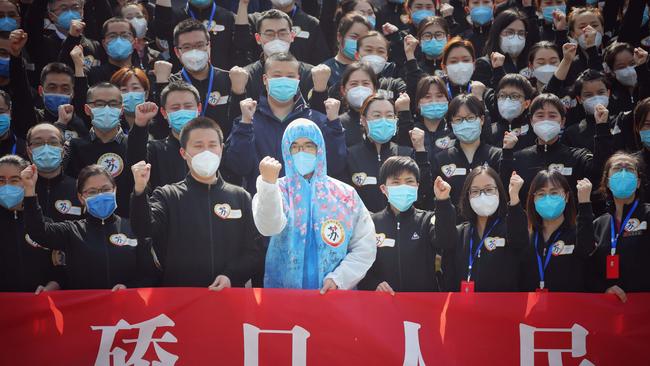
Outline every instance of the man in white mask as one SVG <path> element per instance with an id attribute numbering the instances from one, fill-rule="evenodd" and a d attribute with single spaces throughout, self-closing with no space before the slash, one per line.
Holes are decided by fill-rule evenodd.
<path id="1" fill-rule="evenodd" d="M 151 165 L 141 161 L 132 166 L 134 181 L 134 192 L 131 198 L 131 224 L 134 231 L 142 237 L 152 237 L 162 272 L 161 286 L 208 287 L 216 291 L 230 287 L 242 287 L 261 266 L 263 258 L 260 237 L 253 221 L 250 195 L 241 188 L 225 182 L 218 171 L 223 151 L 223 135 L 217 124 L 209 118 L 197 117 L 186 124 L 180 135 L 181 147 L 179 152 L 187 162 L 189 173 L 183 181 L 157 188 L 149 198 L 145 192 L 150 177 Z"/>

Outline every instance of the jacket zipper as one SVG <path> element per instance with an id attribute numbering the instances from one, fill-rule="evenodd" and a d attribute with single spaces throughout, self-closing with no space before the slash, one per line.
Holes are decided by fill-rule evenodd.
<path id="1" fill-rule="evenodd" d="M 401 253 L 400 232 L 400 222 L 398 217 L 397 222 L 397 237 L 396 244 L 395 244 L 397 248 L 398 270 L 399 286 L 399 290 L 403 290 L 402 281 L 402 276 L 401 257 Z"/>
<path id="2" fill-rule="evenodd" d="M 208 211 L 209 217 L 208 215 L 209 227 L 209 236 L 210 240 L 209 241 L 211 257 L 210 256 L 211 262 L 211 276 L 215 276 L 216 277 L 215 271 L 214 258 L 214 249 L 212 223 L 212 212 L 211 205 L 212 207 L 211 193 L 211 189 L 212 185 L 208 185 Z"/>
<path id="3" fill-rule="evenodd" d="M 111 283 L 110 276 L 110 264 L 109 251 L 110 239 L 109 242 L 104 245 L 105 249 L 106 269 L 106 278 L 107 288 L 111 289 L 113 287 Z M 105 222 L 106 221 L 102 220 L 102 231 L 104 238 L 105 242 L 106 240 L 106 229 Z"/>

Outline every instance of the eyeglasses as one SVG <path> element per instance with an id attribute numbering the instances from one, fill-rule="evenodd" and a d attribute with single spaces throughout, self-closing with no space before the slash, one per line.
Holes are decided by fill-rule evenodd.
<path id="1" fill-rule="evenodd" d="M 82 193 L 85 197 L 89 197 L 104 193 L 108 193 L 113 191 L 113 187 L 110 187 L 106 186 L 99 189 L 95 188 L 91 188 L 82 192 Z"/>
<path id="2" fill-rule="evenodd" d="M 498 194 L 498 190 L 497 187 L 493 186 L 489 186 L 482 189 L 474 188 L 469 189 L 469 194 L 470 198 L 474 198 L 478 197 L 482 193 L 483 193 L 488 196 L 494 196 Z"/>
<path id="3" fill-rule="evenodd" d="M 636 174 L 637 173 L 637 169 L 633 166 L 629 164 L 623 163 L 617 163 L 611 167 L 611 170 L 615 173 L 619 172 L 623 170 L 627 170 L 628 171 Z"/>
<path id="4" fill-rule="evenodd" d="M 447 38 L 447 34 L 446 33 L 441 31 L 430 33 L 432 32 L 426 32 L 422 34 L 421 39 L 423 41 L 428 41 L 432 39 L 439 40 L 443 40 Z"/>
<path id="5" fill-rule="evenodd" d="M 515 31 L 510 29 L 506 29 L 501 32 L 501 36 L 511 39 L 515 37 L 516 36 L 520 39 L 525 39 L 527 34 L 527 32 L 523 30 L 517 31 Z"/>
<path id="6" fill-rule="evenodd" d="M 55 13 L 60 13 L 58 14 L 68 11 L 76 11 L 80 12 L 81 10 L 81 5 L 79 4 L 74 4 L 69 6 L 63 5 L 52 11 Z"/>
<path id="7" fill-rule="evenodd" d="M 277 38 L 284 39 L 288 39 L 290 36 L 290 30 L 286 29 L 282 29 L 277 31 L 271 30 L 267 30 L 262 33 L 263 36 L 268 39 L 273 39 Z"/>
<path id="8" fill-rule="evenodd" d="M 123 104 L 119 101 L 115 100 L 108 101 L 100 100 L 96 100 L 94 101 L 87 102 L 87 104 L 93 106 L 97 108 L 102 108 L 107 106 L 107 105 L 112 108 L 121 108 Z"/>
<path id="9" fill-rule="evenodd" d="M 463 122 L 468 122 L 473 121 L 478 118 L 477 117 L 473 115 L 469 115 L 471 116 L 463 117 L 453 117 L 451 123 L 454 124 L 459 124 Z"/>
<path id="10" fill-rule="evenodd" d="M 58 140 L 42 141 L 38 140 L 40 141 L 34 141 L 29 143 L 29 146 L 33 148 L 38 148 L 43 146 L 46 145 L 53 147 L 61 147 L 64 145 Z"/>
<path id="11" fill-rule="evenodd" d="M 294 143 L 290 147 L 290 152 L 291 154 L 295 154 L 301 151 L 305 151 L 304 152 L 316 154 L 317 150 L 318 149 L 316 144 L 312 143 L 307 143 L 303 145 L 299 145 Z"/>
<path id="12" fill-rule="evenodd" d="M 0 177 L 0 186 L 3 186 L 8 184 L 13 185 L 18 185 L 21 183 L 21 179 L 22 178 L 18 177 L 7 179 L 3 177 Z"/>
<path id="13" fill-rule="evenodd" d="M 208 42 L 197 42 L 199 43 L 189 44 L 184 44 L 178 47 L 179 50 L 183 53 L 185 53 L 196 49 L 201 50 L 207 48 L 209 44 Z"/>
<path id="14" fill-rule="evenodd" d="M 499 100 L 506 99 L 517 100 L 521 100 L 525 97 L 523 95 L 516 93 L 508 94 L 501 92 L 497 96 Z"/>
<path id="15" fill-rule="evenodd" d="M 132 40 L 134 37 L 132 33 L 127 31 L 127 32 L 116 33 L 116 32 L 107 33 L 105 37 L 109 41 L 111 41 L 118 38 L 123 38 L 127 40 Z"/>

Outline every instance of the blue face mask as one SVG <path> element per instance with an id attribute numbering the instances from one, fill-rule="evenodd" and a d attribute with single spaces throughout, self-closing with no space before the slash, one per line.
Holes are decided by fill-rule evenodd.
<path id="1" fill-rule="evenodd" d="M 10 75 L 10 58 L 8 57 L 6 58 L 0 58 L 0 77 L 3 77 L 8 78 Z"/>
<path id="2" fill-rule="evenodd" d="M 17 29 L 18 25 L 17 21 L 13 18 L 5 16 L 4 18 L 0 18 L 0 31 L 3 31 L 10 32 Z"/>
<path id="3" fill-rule="evenodd" d="M 471 9 L 470 14 L 471 19 L 474 25 L 484 25 L 490 22 L 493 18 L 493 9 L 491 6 L 481 5 Z"/>
<path id="4" fill-rule="evenodd" d="M 646 6 L 643 13 L 642 18 L 642 26 L 646 26 L 650 18 L 649 13 L 649 8 Z"/>
<path id="5" fill-rule="evenodd" d="M 0 206 L 1 206 L 7 209 L 10 209 L 20 204 L 24 197 L 24 190 L 22 187 L 8 184 L 3 185 L 5 186 L 0 187 Z"/>
<path id="6" fill-rule="evenodd" d="M 411 18 L 413 22 L 415 25 L 419 25 L 421 21 L 423 21 L 425 18 L 430 17 L 435 15 L 433 11 L 429 10 L 417 10 L 411 14 Z"/>
<path id="7" fill-rule="evenodd" d="M 308 175 L 314 171 L 316 166 L 317 158 L 315 154 L 308 153 L 303 151 L 299 151 L 298 153 L 292 155 L 295 167 L 298 173 L 302 176 Z"/>
<path id="8" fill-rule="evenodd" d="M 366 19 L 370 24 L 372 29 L 374 29 L 376 25 L 376 17 L 374 16 L 367 16 Z"/>
<path id="9" fill-rule="evenodd" d="M 379 119 L 371 120 L 367 121 L 368 131 L 368 137 L 373 141 L 378 143 L 383 144 L 389 141 L 395 134 L 397 130 L 397 122 L 395 119 L 381 118 Z"/>
<path id="10" fill-rule="evenodd" d="M 176 133 L 180 133 L 183 127 L 191 120 L 198 116 L 198 110 L 188 110 L 182 109 L 168 114 L 168 118 L 170 126 Z"/>
<path id="11" fill-rule="evenodd" d="M 32 159 L 34 163 L 37 167 L 39 171 L 50 172 L 55 170 L 60 167 L 63 157 L 63 148 L 61 147 L 45 145 L 32 149 Z"/>
<path id="12" fill-rule="evenodd" d="M 558 218 L 564 211 L 566 203 L 564 197 L 560 195 L 556 194 L 548 194 L 534 201 L 536 211 L 543 219 L 548 220 L 552 220 Z"/>
<path id="13" fill-rule="evenodd" d="M 610 175 L 608 182 L 608 186 L 612 193 L 615 198 L 621 199 L 625 199 L 630 197 L 636 192 L 638 181 L 637 175 L 625 169 Z"/>
<path id="14" fill-rule="evenodd" d="M 472 120 L 464 120 L 460 123 L 452 124 L 452 128 L 455 135 L 461 142 L 466 143 L 471 143 L 475 141 L 480 137 L 481 131 L 480 119 L 477 118 Z"/>
<path id="15" fill-rule="evenodd" d="M 118 37 L 108 42 L 107 47 L 107 52 L 110 58 L 121 61 L 129 58 L 133 51 L 133 47 L 132 43 L 128 40 L 122 37 Z"/>
<path id="16" fill-rule="evenodd" d="M 211 1 L 213 0 L 190 0 L 190 4 L 191 4 L 197 7 L 205 7 L 213 2 Z"/>
<path id="17" fill-rule="evenodd" d="M 650 148 L 650 130 L 643 130 L 641 131 L 640 132 L 640 137 L 641 141 L 646 148 Z"/>
<path id="18" fill-rule="evenodd" d="M 57 19 L 57 23 L 60 28 L 67 32 L 70 28 L 72 20 L 81 20 L 82 18 L 80 12 L 73 10 L 67 10 L 58 15 Z"/>
<path id="19" fill-rule="evenodd" d="M 436 57 L 442 54 L 444 48 L 447 43 L 447 39 L 442 40 L 430 39 L 432 40 L 422 41 L 421 44 L 421 49 L 424 54 L 432 57 Z"/>
<path id="20" fill-rule="evenodd" d="M 544 20 L 548 23 L 553 23 L 553 13 L 556 9 L 557 10 L 565 14 L 566 14 L 566 5 L 558 5 L 554 6 L 551 6 L 543 7 L 542 10 Z"/>
<path id="21" fill-rule="evenodd" d="M 92 108 L 92 126 L 100 130 L 106 131 L 110 131 L 118 125 L 120 121 L 121 109 L 117 108 L 113 108 L 108 106 L 97 108 Z"/>
<path id="22" fill-rule="evenodd" d="M 443 118 L 447 112 L 448 108 L 448 103 L 430 102 L 432 103 L 420 104 L 420 112 L 423 117 L 431 120 L 435 120 Z"/>
<path id="23" fill-rule="evenodd" d="M 268 78 L 269 94 L 270 96 L 277 101 L 282 102 L 287 102 L 293 99 L 297 92 L 298 87 L 299 83 L 299 79 L 295 79 L 286 77 L 279 77 L 275 78 Z"/>
<path id="24" fill-rule="evenodd" d="M 129 113 L 135 113 L 136 106 L 145 102 L 145 92 L 128 92 L 122 94 L 124 110 Z"/>
<path id="25" fill-rule="evenodd" d="M 355 59 L 355 55 L 357 51 L 357 41 L 353 39 L 345 38 L 344 43 L 344 47 L 342 51 L 345 56 L 353 60 Z"/>
<path id="26" fill-rule="evenodd" d="M 111 216 L 117 207 L 116 196 L 114 192 L 105 192 L 107 193 L 102 193 L 86 198 L 86 206 L 89 214 L 99 219 L 103 220 Z"/>
<path id="27" fill-rule="evenodd" d="M 63 94 L 43 93 L 43 101 L 45 108 L 53 114 L 58 115 L 58 106 L 66 104 L 70 104 L 71 99 L 70 95 Z"/>
<path id="28" fill-rule="evenodd" d="M 592 6 L 594 6 L 598 4 L 598 0 L 586 0 L 586 4 Z"/>
<path id="29" fill-rule="evenodd" d="M 401 212 L 408 210 L 417 199 L 418 188 L 405 184 L 394 186 L 386 186 L 388 195 L 388 202 L 395 208 Z"/>
<path id="30" fill-rule="evenodd" d="M 6 114 L 0 114 L 0 136 L 2 136 L 9 130 L 11 122 L 11 118 L 9 113 L 4 113 Z"/>

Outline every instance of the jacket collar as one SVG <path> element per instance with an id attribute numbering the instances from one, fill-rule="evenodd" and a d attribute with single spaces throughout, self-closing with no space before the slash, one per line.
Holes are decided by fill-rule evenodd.
<path id="1" fill-rule="evenodd" d="M 185 181 L 188 188 L 192 187 L 194 189 L 198 189 L 203 191 L 207 191 L 213 187 L 216 189 L 221 189 L 224 185 L 224 181 L 219 171 L 217 173 L 217 180 L 215 184 L 210 185 L 202 183 L 198 181 L 192 176 L 190 171 L 186 176 Z"/>

